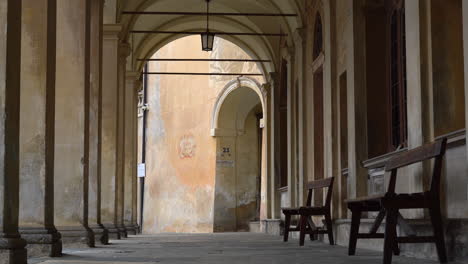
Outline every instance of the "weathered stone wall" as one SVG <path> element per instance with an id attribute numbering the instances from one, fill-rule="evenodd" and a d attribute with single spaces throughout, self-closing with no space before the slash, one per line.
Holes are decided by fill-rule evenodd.
<path id="1" fill-rule="evenodd" d="M 148 103 L 149 107 L 147 129 L 146 174 L 144 196 L 143 233 L 172 232 L 213 232 L 215 183 L 216 179 L 216 139 L 211 136 L 211 117 L 216 99 L 226 84 L 234 78 L 230 76 L 182 76 L 150 75 L 148 81 Z M 215 42 L 215 50 L 210 53 L 201 51 L 199 36 L 177 39 L 161 49 L 152 57 L 166 58 L 248 58 L 247 54 L 230 42 L 217 38 Z M 201 62 L 174 62 L 164 63 L 150 62 L 149 72 L 260 72 L 254 63 Z M 248 181 L 241 189 L 248 193 L 252 181 Z M 252 137 L 248 144 L 257 146 L 256 137 Z M 231 185 L 223 186 L 235 190 L 237 181 L 233 181 Z M 240 213 L 246 217 L 251 217 L 241 209 Z M 236 175 L 234 170 L 229 177 L 235 179 Z M 257 154 L 248 150 L 250 156 Z M 233 210 L 239 204 L 234 203 Z"/>

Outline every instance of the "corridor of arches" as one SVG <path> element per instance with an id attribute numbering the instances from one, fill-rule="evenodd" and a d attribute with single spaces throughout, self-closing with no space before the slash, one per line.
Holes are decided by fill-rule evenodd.
<path id="1" fill-rule="evenodd" d="M 144 133 L 142 128 L 140 138 L 145 133 L 145 143 L 140 139 L 139 153 L 145 151 L 145 163 L 146 173 L 141 190 L 142 214 L 141 229 L 144 234 L 167 232 L 185 233 L 190 232 L 200 233 L 205 232 L 248 230 L 250 221 L 259 220 L 260 198 L 260 172 L 262 147 L 260 122 L 263 122 L 260 84 L 263 78 L 259 76 L 242 77 L 238 76 L 200 75 L 161 75 L 151 74 L 146 77 L 144 82 L 141 101 L 147 103 L 147 109 L 140 117 L 140 123 L 145 122 Z M 190 36 L 177 39 L 158 50 L 151 58 L 155 60 L 167 58 L 210 59 L 218 60 L 227 59 L 247 60 L 251 58 L 239 47 L 229 41 L 219 38 L 215 39 L 213 51 L 209 53 L 200 50 L 200 36 Z M 192 71 L 211 73 L 258 73 L 259 69 L 255 62 L 242 62 L 202 61 L 184 62 L 148 61 L 146 68 L 148 72 L 188 72 Z"/>
<path id="2" fill-rule="evenodd" d="M 327 259 L 325 251 L 343 263 L 368 261 L 383 250 L 383 240 L 360 240 L 357 246 L 369 255 L 347 259 L 342 246 L 348 246 L 351 218 L 345 199 L 384 193 L 388 185 L 385 173 L 385 162 L 396 156 L 438 139 L 449 139 L 444 160 L 440 199 L 447 253 L 450 261 L 468 261 L 468 193 L 466 127 L 468 116 L 468 2 L 461 0 L 155 0 L 0 0 L 0 264 L 49 263 L 114 263 L 112 257 L 124 263 L 147 263 L 164 256 L 178 264 L 190 260 L 178 258 L 185 253 L 203 261 L 199 254 L 219 254 L 219 258 L 205 260 L 217 262 L 225 256 L 222 246 L 241 250 L 228 252 L 233 261 L 247 261 L 250 253 L 258 263 L 285 263 L 288 255 L 305 262 L 308 258 Z M 285 221 L 280 208 L 301 206 L 306 203 L 308 182 L 335 176 L 331 210 L 336 247 L 324 247 L 322 235 L 301 250 L 293 247 L 294 242 L 279 244 Z M 415 193 L 430 189 L 430 164 L 423 163 L 402 170 L 396 186 L 398 193 Z M 412 262 L 404 257 L 415 257 L 429 262 L 437 259 L 434 244 L 401 246 L 400 263 Z M 432 231 L 429 213 L 422 210 L 403 210 L 402 216 L 421 233 Z M 369 229 L 376 215 L 366 214 L 360 226 Z M 319 191 L 313 200 L 313 206 L 322 204 L 325 196 Z M 322 226 L 322 217 L 313 217 L 314 225 Z M 272 254 L 272 259 L 263 259 L 261 254 Z M 192 252 L 198 240 L 200 251 Z M 129 258 L 118 255 L 128 251 Z"/>

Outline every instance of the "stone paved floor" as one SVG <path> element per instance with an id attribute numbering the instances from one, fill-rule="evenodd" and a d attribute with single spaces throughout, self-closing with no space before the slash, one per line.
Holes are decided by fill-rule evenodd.
<path id="1" fill-rule="evenodd" d="M 143 264 L 158 263 L 183 264 L 187 263 L 228 264 L 238 263 L 243 264 L 253 263 L 258 264 L 284 264 L 314 263 L 321 264 L 369 264 L 382 263 L 382 253 L 363 250 L 358 250 L 358 255 L 353 257 L 347 257 L 347 248 L 338 246 L 331 246 L 317 242 L 306 241 L 306 246 L 299 248 L 297 239 L 283 244 L 282 238 L 262 234 L 242 233 L 225 233 L 223 234 L 166 234 L 150 236 L 133 236 L 125 240 L 113 241 L 111 245 L 90 249 L 64 250 L 65 257 L 53 259 L 47 258 L 29 260 L 29 264 L 50 264 L 54 263 L 75 264 Z M 392 264 L 424 264 L 439 263 L 424 260 L 396 257 Z"/>

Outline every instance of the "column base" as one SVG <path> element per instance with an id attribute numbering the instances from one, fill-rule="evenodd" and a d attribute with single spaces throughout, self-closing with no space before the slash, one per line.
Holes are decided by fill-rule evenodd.
<path id="1" fill-rule="evenodd" d="M 109 232 L 104 226 L 100 225 L 94 225 L 90 226 L 90 228 L 93 232 L 94 233 L 94 237 L 95 243 L 99 243 L 103 245 L 108 245 L 109 243 Z"/>
<path id="2" fill-rule="evenodd" d="M 94 234 L 92 230 L 86 227 L 82 226 L 78 226 L 74 227 L 57 227 L 58 231 L 62 234 L 62 243 L 64 247 L 71 248 L 80 248 L 95 247 Z"/>
<path id="3" fill-rule="evenodd" d="M 127 230 L 126 230 L 125 226 L 121 225 L 122 226 L 118 226 L 118 228 L 120 235 L 121 238 L 128 238 Z"/>
<path id="4" fill-rule="evenodd" d="M 21 237 L 26 240 L 27 244 L 28 257 L 43 257 L 47 256 L 52 257 L 60 257 L 62 254 L 62 244 L 61 235 L 55 228 L 45 229 L 47 228 L 34 227 L 30 228 L 26 227 L 21 227 L 20 230 Z"/>
<path id="5" fill-rule="evenodd" d="M 104 228 L 108 230 L 108 239 L 111 240 L 119 240 L 121 239 L 121 235 L 118 228 L 113 224 L 103 224 Z"/>
<path id="6" fill-rule="evenodd" d="M 127 235 L 137 235 L 137 230 L 138 230 L 136 226 L 129 223 L 130 224 L 125 224 L 125 228 L 127 233 Z"/>
<path id="7" fill-rule="evenodd" d="M 27 264 L 27 258 L 26 241 L 21 238 L 17 234 L 17 237 L 11 238 L 6 238 L 7 234 L 0 234 L 0 264 Z"/>

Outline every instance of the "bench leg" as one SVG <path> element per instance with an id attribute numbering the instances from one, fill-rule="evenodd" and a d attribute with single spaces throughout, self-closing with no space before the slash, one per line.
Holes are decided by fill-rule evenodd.
<path id="1" fill-rule="evenodd" d="M 445 245 L 444 232 L 442 224 L 442 218 L 439 206 L 435 206 L 434 208 L 430 208 L 429 211 L 434 233 L 435 239 L 435 241 L 440 262 L 443 263 L 447 263 L 447 258 Z"/>
<path id="2" fill-rule="evenodd" d="M 359 230 L 361 215 L 361 211 L 359 210 L 352 210 L 352 218 L 350 234 L 349 240 L 348 255 L 355 255 L 356 250 L 357 238 Z"/>
<path id="3" fill-rule="evenodd" d="M 385 209 L 381 209 L 383 210 L 380 210 L 374 222 L 374 223 L 369 232 L 370 234 L 374 234 L 377 233 L 378 230 L 386 215 L 386 213 Z"/>
<path id="4" fill-rule="evenodd" d="M 398 256 L 400 255 L 400 251 L 398 242 L 396 238 L 397 238 L 397 232 L 396 228 L 397 226 L 396 224 L 394 232 L 395 236 L 395 239 L 393 245 L 393 253 L 394 255 Z"/>
<path id="5" fill-rule="evenodd" d="M 334 241 L 332 227 L 332 222 L 330 214 L 326 214 L 325 217 L 326 226 L 329 240 L 330 245 L 334 245 Z"/>
<path id="6" fill-rule="evenodd" d="M 317 240 L 316 239 L 316 237 L 314 232 L 312 232 L 312 230 L 316 230 L 316 227 L 313 222 L 311 216 L 308 216 L 307 219 L 307 223 L 311 231 L 309 234 L 309 237 L 311 241 Z"/>
<path id="7" fill-rule="evenodd" d="M 391 264 L 392 260 L 393 253 L 395 248 L 395 243 L 397 243 L 396 238 L 397 237 L 396 230 L 398 211 L 399 210 L 391 209 L 387 211 L 387 217 L 385 229 L 384 248 L 384 256 L 383 263 L 386 264 Z"/>
<path id="8" fill-rule="evenodd" d="M 285 221 L 284 234 L 283 241 L 286 242 L 288 241 L 288 238 L 290 230 L 290 226 L 291 216 L 290 214 L 285 214 Z"/>
<path id="9" fill-rule="evenodd" d="M 300 227 L 300 246 L 304 246 L 304 242 L 306 233 L 307 225 L 307 216 L 304 216 L 302 215 L 301 214 L 299 223 Z"/>

